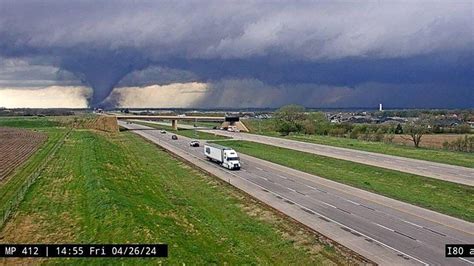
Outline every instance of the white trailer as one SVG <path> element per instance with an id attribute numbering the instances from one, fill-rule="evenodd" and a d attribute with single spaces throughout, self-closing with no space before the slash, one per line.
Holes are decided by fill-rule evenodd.
<path id="1" fill-rule="evenodd" d="M 206 143 L 204 146 L 204 153 L 209 160 L 214 161 L 218 163 L 222 166 L 231 170 L 239 170 L 241 166 L 239 157 L 235 150 L 230 148 L 215 144 Z"/>

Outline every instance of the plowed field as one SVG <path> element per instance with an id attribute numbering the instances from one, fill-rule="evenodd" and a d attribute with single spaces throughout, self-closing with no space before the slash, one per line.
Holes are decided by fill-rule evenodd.
<path id="1" fill-rule="evenodd" d="M 45 134 L 23 129 L 10 128 L 0 127 L 0 180 L 4 179 L 9 174 L 29 158 L 41 145 L 47 139 L 47 135 Z"/>

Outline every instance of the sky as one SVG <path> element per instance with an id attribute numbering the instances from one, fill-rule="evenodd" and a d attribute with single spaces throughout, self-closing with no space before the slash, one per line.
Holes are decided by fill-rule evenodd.
<path id="1" fill-rule="evenodd" d="M 206 1 L 136 1 L 74 0 L 70 1 L 50 0 L 0 0 L 0 107 L 152 107 L 157 108 L 180 107 L 196 108 L 231 107 L 277 107 L 287 104 L 299 104 L 309 107 L 329 108 L 376 107 L 382 102 L 386 107 L 411 108 L 474 108 L 474 1 Z"/>

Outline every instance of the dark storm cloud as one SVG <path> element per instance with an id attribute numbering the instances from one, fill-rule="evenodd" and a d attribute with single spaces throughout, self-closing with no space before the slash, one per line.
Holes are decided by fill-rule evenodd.
<path id="1" fill-rule="evenodd" d="M 199 80 L 199 76 L 192 72 L 183 70 L 155 66 L 151 66 L 141 71 L 135 71 L 130 73 L 121 80 L 116 86 L 119 87 L 146 86 L 157 84 L 167 84 L 176 83 L 191 82 Z"/>
<path id="2" fill-rule="evenodd" d="M 11 88 L 20 87 L 43 87 L 52 85 L 61 86 L 74 86 L 81 85 L 81 83 L 74 74 L 50 65 L 38 64 L 33 63 L 36 61 L 43 61 L 40 59 L 33 60 L 13 59 L 7 59 L 0 57 L 0 87 L 7 87 Z"/>
<path id="3" fill-rule="evenodd" d="M 436 1 L 338 2 L 292 1 L 272 3 L 260 1 L 198 1 L 190 2 L 120 1 L 18 1 L 1 0 L 0 5 L 0 56 L 42 58 L 49 63 L 71 72 L 94 89 L 92 104 L 101 103 L 127 74 L 134 72 L 124 80 L 123 84 L 151 82 L 189 81 L 190 77 L 198 81 L 218 83 L 221 79 L 256 79 L 272 86 L 310 83 L 331 86 L 345 86 L 357 88 L 360 83 L 377 82 L 388 84 L 441 84 L 449 90 L 473 86 L 473 28 L 472 1 Z M 155 77 L 139 74 L 140 70 L 148 68 L 175 69 L 175 73 L 188 73 L 181 78 L 171 78 L 158 71 Z"/>

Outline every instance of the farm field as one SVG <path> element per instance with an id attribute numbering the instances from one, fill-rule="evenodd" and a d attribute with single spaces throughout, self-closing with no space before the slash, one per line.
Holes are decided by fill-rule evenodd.
<path id="1" fill-rule="evenodd" d="M 161 263 L 178 264 L 188 263 L 201 264 L 290 264 L 297 261 L 303 264 L 352 264 L 356 261 L 350 261 L 335 248 L 318 239 L 316 235 L 245 195 L 231 186 L 191 168 L 133 133 L 108 134 L 92 130 L 74 129 L 67 137 L 61 147 L 48 164 L 41 176 L 33 185 L 16 213 L 0 232 L 0 240 L 5 243 L 121 243 L 168 243 L 170 252 L 168 259 L 99 259 L 87 260 L 63 259 L 45 260 L 41 263 L 61 264 L 65 263 L 94 265 L 115 264 L 120 265 L 124 263 L 153 265 Z M 29 259 L 2 260 L 0 263 L 34 263 Z"/>
<path id="2" fill-rule="evenodd" d="M 41 130 L 45 128 L 49 128 L 59 126 L 61 125 L 59 121 L 60 119 L 55 118 L 39 117 L 0 117 L 0 127 L 8 127 L 23 128 L 27 128 Z"/>
<path id="3" fill-rule="evenodd" d="M 416 148 L 407 145 L 395 144 L 401 141 L 399 136 L 394 139 L 395 143 L 391 144 L 380 142 L 372 142 L 346 138 L 326 136 L 314 135 L 292 134 L 288 136 L 280 136 L 278 132 L 273 131 L 271 123 L 267 120 L 259 122 L 254 120 L 244 120 L 245 124 L 248 126 L 252 133 L 270 136 L 290 139 L 318 144 L 359 150 L 397 156 L 430 161 L 474 168 L 474 154 L 462 152 L 447 151 L 442 149 Z M 438 138 L 432 137 L 437 135 L 424 135 L 421 143 L 423 147 L 423 142 L 430 143 L 438 143 L 442 140 Z M 460 137 L 464 135 L 456 135 Z"/>
<path id="4" fill-rule="evenodd" d="M 29 130 L 1 127 L 0 128 L 0 180 L 2 180 L 8 176 L 8 174 L 18 167 L 30 157 L 41 145 L 47 138 L 47 134 L 35 132 Z"/>
<path id="5" fill-rule="evenodd" d="M 457 140 L 457 139 L 465 136 L 467 134 L 428 134 L 423 136 L 420 145 L 421 148 L 427 148 L 442 149 L 443 147 L 443 143 L 447 141 L 450 142 Z M 394 135 L 393 143 L 406 145 L 412 147 L 414 146 L 408 135 Z"/>
<path id="6" fill-rule="evenodd" d="M 0 118 L 0 127 L 19 128 L 37 131 L 33 133 L 45 135 L 48 137 L 45 140 L 33 154 L 19 167 L 13 170 L 6 179 L 0 180 L 0 213 L 2 219 L 4 213 L 9 211 L 15 205 L 22 190 L 30 179 L 32 174 L 36 173 L 58 143 L 63 138 L 67 131 L 65 128 L 56 127 L 57 123 L 46 118 L 29 118 Z"/>
<path id="7" fill-rule="evenodd" d="M 302 152 L 248 141 L 220 141 L 219 144 L 234 148 L 236 151 L 302 171 L 389 197 L 472 222 L 474 221 L 474 188 L 469 186 L 449 182 L 415 175 L 376 167 Z"/>

